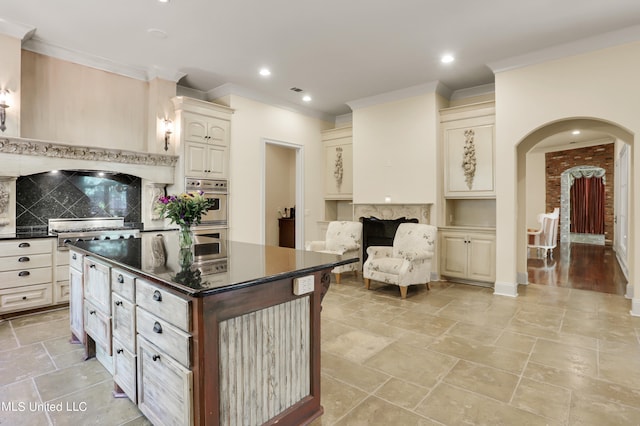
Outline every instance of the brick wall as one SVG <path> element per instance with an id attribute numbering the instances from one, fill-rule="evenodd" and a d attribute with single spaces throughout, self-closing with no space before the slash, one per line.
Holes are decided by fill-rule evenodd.
<path id="1" fill-rule="evenodd" d="M 615 158 L 614 143 L 583 148 L 568 150 L 546 153 L 545 157 L 546 167 L 546 210 L 551 211 L 561 203 L 561 174 L 568 169 L 578 166 L 593 166 L 605 169 L 605 241 L 609 246 L 612 242 L 614 227 L 614 162 Z"/>

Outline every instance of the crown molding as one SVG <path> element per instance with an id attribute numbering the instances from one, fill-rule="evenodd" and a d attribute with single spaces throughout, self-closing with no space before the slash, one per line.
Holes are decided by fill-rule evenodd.
<path id="1" fill-rule="evenodd" d="M 314 118 L 333 123 L 336 118 L 332 115 L 328 114 L 298 105 L 276 97 L 270 96 L 255 90 L 239 85 L 232 83 L 226 83 L 206 92 L 206 100 L 213 101 L 219 98 L 230 95 L 235 95 L 239 96 L 294 112 Z"/>
<path id="2" fill-rule="evenodd" d="M 439 81 L 435 81 L 383 93 L 347 102 L 347 105 L 354 111 L 363 108 L 404 99 L 429 93 L 437 93 L 447 98 L 451 95 L 451 90 L 440 82 Z"/>
<path id="3" fill-rule="evenodd" d="M 46 42 L 35 35 L 24 42 L 22 48 L 29 51 L 104 71 L 143 81 L 149 81 L 157 78 L 161 78 L 170 81 L 176 82 L 187 74 L 175 70 L 158 67 L 154 67 L 147 69 L 123 64 L 101 57 L 84 53 Z"/>
<path id="4" fill-rule="evenodd" d="M 584 38 L 573 42 L 562 44 L 545 49 L 535 51 L 525 54 L 486 64 L 494 73 L 494 74 L 554 60 L 598 50 L 628 43 L 635 42 L 640 40 L 640 25 L 636 25 L 591 37 Z"/>
<path id="5" fill-rule="evenodd" d="M 0 34 L 2 34 L 19 39 L 23 42 L 28 39 L 32 38 L 37 28 L 30 26 L 26 25 L 7 21 L 1 18 L 0 19 Z"/>
<path id="6" fill-rule="evenodd" d="M 495 93 L 495 84 L 493 83 L 488 84 L 467 88 L 457 90 L 452 93 L 449 100 L 458 100 L 463 99 Z"/>

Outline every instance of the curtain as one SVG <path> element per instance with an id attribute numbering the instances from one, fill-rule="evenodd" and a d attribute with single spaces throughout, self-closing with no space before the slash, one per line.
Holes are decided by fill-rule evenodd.
<path id="1" fill-rule="evenodd" d="M 603 178 L 593 176 L 576 178 L 571 189 L 571 224 L 570 228 L 571 232 L 579 233 L 598 234 L 604 234 L 605 198 L 605 188 Z"/>

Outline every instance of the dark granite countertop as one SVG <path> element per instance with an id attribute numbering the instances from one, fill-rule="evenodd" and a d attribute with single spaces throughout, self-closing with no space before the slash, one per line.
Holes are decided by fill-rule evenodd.
<path id="1" fill-rule="evenodd" d="M 309 274 L 340 265 L 356 262 L 357 258 L 344 258 L 340 256 L 272 246 L 267 246 L 231 241 L 227 242 L 227 258 L 202 262 L 196 262 L 180 267 L 178 260 L 179 249 L 176 232 L 161 237 L 146 233 L 140 239 L 88 241 L 69 243 L 70 248 L 77 250 L 149 279 L 166 285 L 186 294 L 198 297 L 244 287 L 263 284 L 277 280 Z M 164 249 L 158 254 L 158 241 L 153 238 L 161 238 Z"/>

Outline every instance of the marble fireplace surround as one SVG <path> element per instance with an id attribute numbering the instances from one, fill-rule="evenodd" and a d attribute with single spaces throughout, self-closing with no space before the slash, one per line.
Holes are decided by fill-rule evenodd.
<path id="1" fill-rule="evenodd" d="M 385 203 L 381 204 L 354 204 L 354 217 L 356 221 L 361 217 L 375 217 L 379 219 L 397 219 L 402 217 L 411 218 L 417 218 L 420 223 L 431 224 L 431 209 L 433 204 L 390 204 Z"/>
<path id="2" fill-rule="evenodd" d="M 16 181 L 18 177 L 55 170 L 91 170 L 130 174 L 141 178 L 144 189 L 142 193 L 142 216 L 144 222 L 158 220 L 154 217 L 152 202 L 165 186 L 174 183 L 176 165 L 178 160 L 178 156 L 73 145 L 30 139 L 0 136 L 0 234 L 10 234 L 16 232 Z"/>

